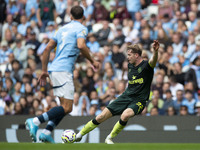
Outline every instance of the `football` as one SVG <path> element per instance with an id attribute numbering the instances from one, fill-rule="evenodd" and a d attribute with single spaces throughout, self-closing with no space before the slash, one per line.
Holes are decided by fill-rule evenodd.
<path id="1" fill-rule="evenodd" d="M 76 137 L 76 133 L 74 131 L 70 130 L 65 130 L 62 134 L 62 136 L 61 137 L 63 142 L 66 143 L 74 143 Z"/>

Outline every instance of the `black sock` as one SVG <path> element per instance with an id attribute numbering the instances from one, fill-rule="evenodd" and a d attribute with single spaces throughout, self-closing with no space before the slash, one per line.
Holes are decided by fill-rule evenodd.
<path id="1" fill-rule="evenodd" d="M 96 119 L 93 119 L 92 121 L 95 125 L 99 125 L 101 123 L 98 123 Z"/>
<path id="2" fill-rule="evenodd" d="M 65 112 L 62 106 L 57 106 L 59 107 L 55 107 L 51 109 L 47 112 L 43 113 L 42 115 L 38 116 L 39 121 L 42 123 L 49 120 L 53 120 L 53 119 L 58 117 L 59 116 L 65 116 Z"/>
<path id="3" fill-rule="evenodd" d="M 120 118 L 119 122 L 122 126 L 126 126 L 127 122 L 128 121 L 122 121 Z"/>

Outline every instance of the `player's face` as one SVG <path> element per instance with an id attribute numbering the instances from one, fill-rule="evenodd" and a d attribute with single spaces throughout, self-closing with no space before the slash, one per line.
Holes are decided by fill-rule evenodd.
<path id="1" fill-rule="evenodd" d="M 131 50 L 127 50 L 127 59 L 129 63 L 134 64 L 135 64 L 136 60 L 136 53 L 132 53 L 132 51 Z"/>

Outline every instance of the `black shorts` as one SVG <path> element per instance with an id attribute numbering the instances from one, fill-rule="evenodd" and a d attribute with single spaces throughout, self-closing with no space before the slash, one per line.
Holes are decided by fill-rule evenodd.
<path id="1" fill-rule="evenodd" d="M 131 98 L 130 96 L 125 96 L 127 95 L 123 94 L 120 96 L 106 107 L 109 109 L 113 116 L 117 115 L 121 115 L 125 109 L 130 108 L 134 111 L 135 115 L 137 115 L 141 113 L 145 107 L 146 105 L 146 101 L 144 100 L 139 100 L 135 98 Z"/>

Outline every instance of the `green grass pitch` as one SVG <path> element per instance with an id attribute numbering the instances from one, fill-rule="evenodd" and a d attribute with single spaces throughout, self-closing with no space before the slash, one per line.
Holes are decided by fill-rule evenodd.
<path id="1" fill-rule="evenodd" d="M 78 143 L 70 144 L 53 144 L 35 143 L 0 143 L 0 150 L 200 150 L 200 144 L 186 144 L 178 143 L 180 144 L 168 143 L 141 143 L 137 144 L 133 143 L 123 143 L 111 145 L 108 145 L 103 143 L 97 144 L 91 144 L 87 143 L 83 144 Z"/>

